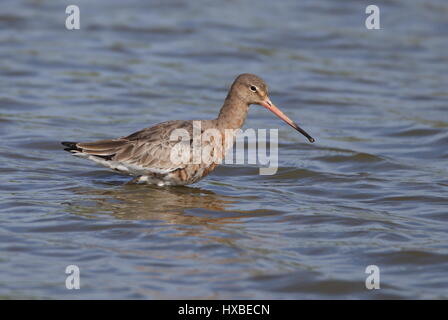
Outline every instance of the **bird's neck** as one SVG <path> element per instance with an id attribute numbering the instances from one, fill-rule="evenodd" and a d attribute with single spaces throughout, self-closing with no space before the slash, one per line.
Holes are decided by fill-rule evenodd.
<path id="1" fill-rule="evenodd" d="M 249 104 L 245 102 L 237 95 L 231 91 L 226 98 L 218 116 L 217 120 L 219 126 L 223 129 L 238 129 L 242 127 L 246 119 L 249 107 Z"/>

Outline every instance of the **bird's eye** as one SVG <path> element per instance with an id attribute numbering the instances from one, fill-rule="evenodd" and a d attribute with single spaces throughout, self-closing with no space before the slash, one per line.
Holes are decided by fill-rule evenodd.
<path id="1" fill-rule="evenodd" d="M 251 91 L 256 92 L 257 90 L 258 89 L 254 86 L 251 86 L 250 89 Z"/>

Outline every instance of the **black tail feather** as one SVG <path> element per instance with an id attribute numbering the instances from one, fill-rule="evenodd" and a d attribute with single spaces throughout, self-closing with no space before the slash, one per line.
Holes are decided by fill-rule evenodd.
<path id="1" fill-rule="evenodd" d="M 64 150 L 72 153 L 75 152 L 83 152 L 83 149 L 77 146 L 78 142 L 62 142 L 60 143 L 68 148 L 64 148 Z M 111 160 L 112 158 L 115 154 L 109 155 L 100 155 L 92 154 L 93 156 L 105 159 L 106 160 Z"/>
<path id="2" fill-rule="evenodd" d="M 82 152 L 82 149 L 77 147 L 77 142 L 62 142 L 60 143 L 68 148 L 64 148 L 64 150 L 69 152 L 78 151 Z"/>

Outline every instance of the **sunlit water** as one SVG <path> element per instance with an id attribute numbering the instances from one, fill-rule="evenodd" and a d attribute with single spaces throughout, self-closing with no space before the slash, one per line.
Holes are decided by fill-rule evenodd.
<path id="1" fill-rule="evenodd" d="M 448 4 L 445 0 L 421 1 L 375 1 L 381 9 L 381 30 L 368 30 L 364 27 L 366 1 L 166 1 L 76 1 L 81 10 L 81 31 L 65 30 L 65 8 L 72 1 L 2 1 L 0 16 L 0 298 L 276 298 L 448 298 L 448 133 Z M 257 73 L 269 83 L 272 100 L 316 138 L 314 145 L 264 109 L 252 106 L 245 128 L 279 128 L 279 172 L 272 176 L 259 176 L 257 166 L 232 165 L 222 166 L 204 180 L 190 187 L 170 188 L 124 185 L 129 179 L 62 151 L 60 140 L 91 140 L 121 136 L 168 119 L 205 119 L 215 117 L 231 82 L 241 72 Z M 73 263 L 81 269 L 81 290 L 65 289 L 65 267 Z M 377 265 L 381 273 L 381 290 L 366 290 L 366 266 Z"/>

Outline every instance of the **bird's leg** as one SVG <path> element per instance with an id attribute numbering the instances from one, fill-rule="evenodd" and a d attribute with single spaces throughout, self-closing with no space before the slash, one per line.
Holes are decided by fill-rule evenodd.
<path id="1" fill-rule="evenodd" d="M 129 185 L 138 184 L 140 181 L 141 176 L 138 176 L 134 178 L 126 183 L 125 185 Z"/>

